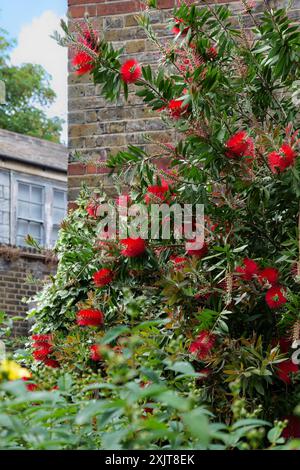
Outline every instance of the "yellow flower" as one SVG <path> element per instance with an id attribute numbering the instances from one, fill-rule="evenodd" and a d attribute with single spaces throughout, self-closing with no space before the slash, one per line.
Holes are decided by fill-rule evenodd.
<path id="1" fill-rule="evenodd" d="M 5 378 L 12 381 L 13 380 L 17 380 L 23 378 L 23 377 L 28 378 L 31 376 L 30 372 L 26 369 L 19 366 L 16 362 L 6 359 L 4 359 L 0 364 L 0 377 Z"/>

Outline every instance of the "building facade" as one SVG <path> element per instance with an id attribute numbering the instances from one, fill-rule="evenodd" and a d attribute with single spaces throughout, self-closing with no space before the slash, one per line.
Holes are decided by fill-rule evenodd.
<path id="1" fill-rule="evenodd" d="M 61 222 L 66 215 L 67 199 L 67 151 L 64 146 L 46 141 L 6 131 L 0 129 L 0 310 L 14 316 L 25 316 L 28 307 L 24 302 L 25 298 L 32 296 L 41 286 L 44 278 L 55 271 L 55 262 L 49 250 L 54 246 Z M 29 249 L 26 240 L 29 235 L 43 250 L 42 251 Z M 26 334 L 27 326 L 25 321 L 16 324 L 15 332 L 19 334 Z"/>

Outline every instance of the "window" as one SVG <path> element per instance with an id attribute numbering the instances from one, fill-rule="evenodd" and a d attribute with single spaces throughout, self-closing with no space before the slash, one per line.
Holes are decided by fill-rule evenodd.
<path id="1" fill-rule="evenodd" d="M 65 181 L 45 177 L 37 174 L 33 175 L 11 170 L 5 171 L 0 168 L 0 244 L 3 243 L 24 247 L 28 247 L 26 240 L 29 234 L 41 247 L 49 248 L 53 248 L 56 242 L 61 223 L 65 216 L 67 211 L 67 186 Z"/>
<path id="2" fill-rule="evenodd" d="M 53 192 L 53 202 L 52 223 L 53 223 L 52 227 L 51 242 L 51 246 L 54 246 L 58 236 L 60 225 L 65 216 L 66 212 L 67 200 L 66 192 L 62 190 L 54 189 Z"/>
<path id="3" fill-rule="evenodd" d="M 40 245 L 44 245 L 44 187 L 22 182 L 18 182 L 17 205 L 17 220 L 16 239 L 18 246 L 26 246 L 26 237 L 29 235 L 35 239 Z"/>

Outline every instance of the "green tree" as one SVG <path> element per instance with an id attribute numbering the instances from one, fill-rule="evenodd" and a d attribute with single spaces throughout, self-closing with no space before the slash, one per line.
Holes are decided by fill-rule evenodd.
<path id="1" fill-rule="evenodd" d="M 57 96 L 51 88 L 50 83 L 51 77 L 40 65 L 26 64 L 19 66 L 14 66 L 10 63 L 9 52 L 14 45 L 14 41 L 8 39 L 5 31 L 0 29 L 0 80 L 4 81 L 6 88 L 6 104 L 0 107 L 0 128 L 56 142 L 60 141 L 60 134 L 62 127 L 62 120 L 56 117 L 52 118 L 48 118 L 44 109 L 52 104 Z"/>

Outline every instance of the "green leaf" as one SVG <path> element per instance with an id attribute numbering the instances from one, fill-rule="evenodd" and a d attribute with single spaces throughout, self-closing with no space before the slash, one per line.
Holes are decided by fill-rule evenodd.
<path id="1" fill-rule="evenodd" d="M 110 343 L 120 336 L 120 335 L 125 334 L 130 332 L 130 329 L 126 326 L 117 326 L 115 327 L 110 329 L 104 336 L 101 340 L 101 344 L 105 345 Z"/>

